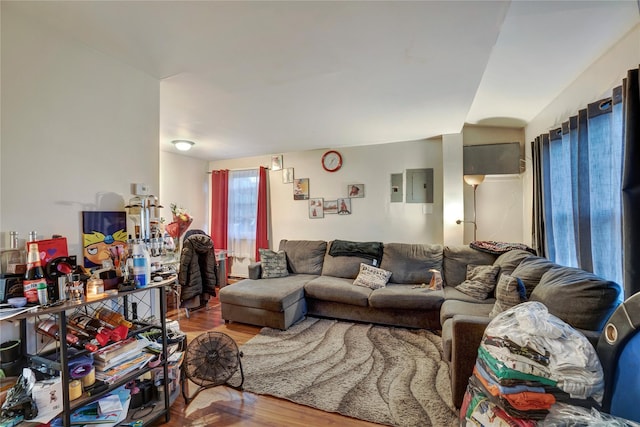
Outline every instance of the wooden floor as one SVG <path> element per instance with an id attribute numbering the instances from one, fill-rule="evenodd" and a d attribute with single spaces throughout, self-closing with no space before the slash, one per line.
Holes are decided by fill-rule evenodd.
<path id="1" fill-rule="evenodd" d="M 203 416 L 200 421 L 188 420 L 184 419 L 190 412 L 182 396 L 178 397 L 171 408 L 170 420 L 168 423 L 156 422 L 153 426 L 206 426 L 210 425 L 221 426 L 269 426 L 278 427 L 285 426 L 316 427 L 332 426 L 349 427 L 353 426 L 364 427 L 371 427 L 380 425 L 325 412 L 277 398 L 239 391 L 227 386 L 219 386 L 209 390 L 208 394 L 215 395 L 209 407 L 211 411 Z M 179 312 L 174 309 L 169 311 L 168 318 L 178 320 L 182 331 L 192 336 L 213 330 L 225 333 L 235 340 L 239 347 L 257 334 L 261 328 L 237 323 L 225 324 L 221 317 L 220 304 L 218 298 L 212 298 L 207 307 L 191 312 L 187 319 L 184 309 Z M 195 391 L 195 387 L 192 383 L 189 391 Z"/>

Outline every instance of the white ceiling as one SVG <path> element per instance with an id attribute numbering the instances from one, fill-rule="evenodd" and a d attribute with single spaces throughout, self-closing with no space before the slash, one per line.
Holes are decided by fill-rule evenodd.
<path id="1" fill-rule="evenodd" d="M 301 1 L 35 1 L 7 2 L 1 4 L 57 29 L 160 80 L 160 149 L 173 152 L 172 139 L 191 139 L 197 144 L 188 155 L 215 160 L 320 148 L 351 146 L 412 140 L 459 132 L 465 123 L 524 127 L 589 65 L 640 22 L 638 1 Z"/>

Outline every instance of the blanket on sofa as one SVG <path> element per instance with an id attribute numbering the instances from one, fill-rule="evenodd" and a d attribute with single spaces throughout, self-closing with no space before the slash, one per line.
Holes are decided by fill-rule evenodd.
<path id="1" fill-rule="evenodd" d="M 520 243 L 509 243 L 493 241 L 473 241 L 468 245 L 472 248 L 481 251 L 493 254 L 498 255 L 508 252 L 508 251 L 517 249 L 524 250 L 536 255 L 536 253 L 534 249 Z"/>
<path id="2" fill-rule="evenodd" d="M 376 265 L 380 265 L 383 254 L 383 244 L 380 242 L 358 242 L 338 240 L 334 240 L 331 244 L 329 252 L 329 255 L 336 257 L 337 256 L 355 256 L 378 261 Z"/>

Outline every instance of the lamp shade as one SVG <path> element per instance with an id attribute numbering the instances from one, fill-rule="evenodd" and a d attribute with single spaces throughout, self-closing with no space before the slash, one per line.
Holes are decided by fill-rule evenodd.
<path id="1" fill-rule="evenodd" d="M 186 140 L 173 140 L 172 143 L 178 150 L 182 151 L 186 151 L 190 150 L 193 145 L 195 145 L 196 144 L 192 141 Z"/>
<path id="2" fill-rule="evenodd" d="M 475 186 L 480 184 L 484 181 L 485 177 L 485 175 L 464 175 L 464 181 L 469 185 Z"/>

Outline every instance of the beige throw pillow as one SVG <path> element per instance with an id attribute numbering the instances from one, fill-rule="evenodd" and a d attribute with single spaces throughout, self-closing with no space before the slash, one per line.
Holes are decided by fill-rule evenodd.
<path id="1" fill-rule="evenodd" d="M 486 265 L 475 265 L 467 264 L 466 280 L 456 287 L 456 289 L 478 300 L 482 300 L 486 299 L 496 287 L 497 276 L 500 270 L 500 266 Z"/>
<path id="2" fill-rule="evenodd" d="M 392 272 L 375 267 L 362 263 L 360 265 L 360 270 L 358 275 L 353 283 L 354 285 L 366 287 L 373 289 L 378 289 L 386 286 L 388 281 L 391 276 Z"/>

